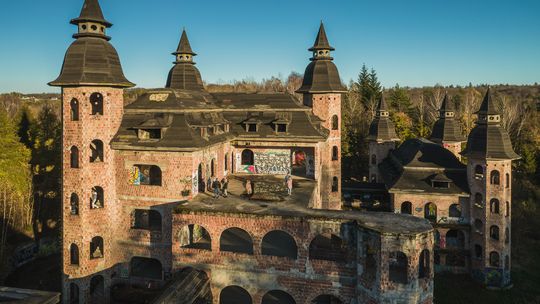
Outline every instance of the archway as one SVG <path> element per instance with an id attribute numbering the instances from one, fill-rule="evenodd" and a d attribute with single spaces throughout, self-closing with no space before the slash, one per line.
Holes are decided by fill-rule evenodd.
<path id="1" fill-rule="evenodd" d="M 179 241 L 181 248 L 189 248 L 205 250 L 211 250 L 211 238 L 209 233 L 204 227 L 197 224 L 190 224 L 183 227 L 179 232 Z"/>
<path id="2" fill-rule="evenodd" d="M 251 237 L 245 230 L 238 228 L 234 227 L 225 230 L 221 235 L 220 242 L 220 251 L 224 251 L 240 253 L 248 254 L 253 255 L 253 242 Z"/>
<path id="3" fill-rule="evenodd" d="M 435 222 L 436 222 L 437 218 L 437 206 L 433 203 L 430 202 L 426 204 L 424 208 L 424 217 L 430 221 Z"/>
<path id="4" fill-rule="evenodd" d="M 283 231 L 277 230 L 269 232 L 263 237 L 261 245 L 262 249 L 262 254 L 265 255 L 284 257 L 287 257 L 293 259 L 297 259 L 297 245 L 293 237 L 289 234 Z"/>
<path id="5" fill-rule="evenodd" d="M 332 295 L 320 295 L 310 302 L 312 303 L 310 304 L 342 304 L 343 302 L 338 298 Z"/>
<path id="6" fill-rule="evenodd" d="M 244 149 L 241 154 L 241 164 L 245 166 L 253 166 L 254 164 L 254 154 L 252 150 L 248 149 Z"/>
<path id="7" fill-rule="evenodd" d="M 143 257 L 133 257 L 130 262 L 130 272 L 131 276 L 159 280 L 161 280 L 163 271 L 162 269 L 162 265 L 160 261 L 156 259 Z"/>
<path id="8" fill-rule="evenodd" d="M 97 275 L 93 277 L 92 278 L 90 282 L 90 301 L 91 303 L 100 304 L 105 303 L 105 292 L 104 277 L 101 275 Z"/>
<path id="9" fill-rule="evenodd" d="M 346 246 L 342 239 L 338 236 L 333 234 L 327 233 L 316 235 L 316 237 L 311 241 L 309 248 L 309 259 L 325 260 L 332 261 L 341 262 L 346 260 L 346 256 L 347 250 Z"/>
<path id="10" fill-rule="evenodd" d="M 402 252 L 400 251 L 390 252 L 389 261 L 389 278 L 391 282 L 402 284 L 408 284 L 408 257 Z"/>
<path id="11" fill-rule="evenodd" d="M 412 203 L 408 201 L 406 201 L 401 204 L 401 213 L 404 214 L 412 214 Z"/>
<path id="12" fill-rule="evenodd" d="M 296 304 L 296 302 L 292 296 L 286 292 L 279 290 L 271 290 L 264 295 L 262 299 L 262 304 Z"/>
<path id="13" fill-rule="evenodd" d="M 220 298 L 219 303 L 222 304 L 252 304 L 252 299 L 250 295 L 246 290 L 241 287 L 237 286 L 228 286 L 223 289 L 220 294 Z"/>

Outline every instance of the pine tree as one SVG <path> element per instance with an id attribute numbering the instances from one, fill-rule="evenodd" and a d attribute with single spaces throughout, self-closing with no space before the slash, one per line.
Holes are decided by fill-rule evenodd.
<path id="1" fill-rule="evenodd" d="M 390 89 L 389 94 L 389 99 L 391 107 L 395 109 L 398 112 L 402 112 L 407 113 L 409 110 L 412 104 L 411 105 L 411 100 L 406 90 L 400 87 L 397 83 L 394 88 Z"/>
<path id="2" fill-rule="evenodd" d="M 31 120 L 31 115 L 29 110 L 27 106 L 23 106 L 20 111 L 20 116 L 18 124 L 18 129 L 17 133 L 20 139 L 20 142 L 24 144 L 27 148 L 31 148 L 32 146 L 31 137 L 30 139 L 31 133 L 30 135 L 32 121 Z"/>

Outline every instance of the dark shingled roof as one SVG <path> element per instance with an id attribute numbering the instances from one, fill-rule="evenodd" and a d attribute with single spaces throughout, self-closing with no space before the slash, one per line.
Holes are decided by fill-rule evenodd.
<path id="1" fill-rule="evenodd" d="M 451 194 L 464 194 L 469 193 L 467 181 L 466 166 L 459 161 L 454 154 L 437 144 L 425 139 L 422 138 L 418 139 L 410 139 L 406 141 L 390 154 L 379 166 L 384 181 L 387 187 L 391 191 L 406 191 Z M 433 181 L 450 181 L 450 188 L 435 188 L 431 185 Z"/>
<path id="2" fill-rule="evenodd" d="M 197 54 L 193 52 L 188 39 L 187 34 L 185 30 L 183 30 L 179 44 L 177 48 L 177 51 L 174 53 L 172 54 L 190 54 L 194 56 Z"/>
<path id="3" fill-rule="evenodd" d="M 107 27 L 111 27 L 112 25 L 110 22 L 106 21 L 104 17 L 98 0 L 85 0 L 85 1 L 81 10 L 79 17 L 71 20 L 71 24 L 76 24 L 87 21 L 100 23 Z"/>
<path id="4" fill-rule="evenodd" d="M 441 107 L 439 110 L 440 115 L 438 120 L 435 122 L 430 139 L 431 140 L 438 143 L 449 142 L 461 142 L 465 141 L 465 137 L 462 135 L 461 128 L 458 121 L 454 117 L 454 109 L 455 109 L 453 101 L 445 94 Z M 447 117 L 447 113 L 452 114 Z"/>
<path id="5" fill-rule="evenodd" d="M 478 119 L 475 126 L 471 131 L 468 137 L 467 145 L 465 149 L 461 154 L 469 158 L 494 159 L 518 159 L 521 157 L 514 152 L 510 138 L 507 132 L 500 124 L 500 115 L 495 105 L 489 87 L 478 112 Z"/>
<path id="6" fill-rule="evenodd" d="M 296 91 L 299 93 L 330 93 L 334 92 L 339 93 L 348 91 L 341 82 L 338 70 L 334 63 L 332 62 L 333 58 L 328 56 L 319 58 L 314 56 L 311 63 L 307 67 L 305 71 L 302 86 Z M 320 29 L 313 47 L 309 49 L 310 51 L 321 50 L 335 50 L 329 44 L 326 35 L 323 24 L 321 23 Z"/>
<path id="7" fill-rule="evenodd" d="M 204 90 L 203 82 L 199 70 L 194 66 L 195 62 L 191 61 L 175 61 L 173 66 L 170 71 L 167 79 L 166 88 L 185 90 L 189 90 L 200 91 Z M 172 53 L 175 55 L 180 54 L 190 54 L 193 56 L 197 55 L 192 51 L 185 29 L 183 32 L 176 52 Z"/>
<path id="8" fill-rule="evenodd" d="M 393 122 L 390 120 L 387 106 L 383 95 L 381 94 L 375 118 L 370 125 L 369 132 L 367 139 L 370 141 L 399 141 L 399 139 L 395 132 L 395 128 Z"/>
<path id="9" fill-rule="evenodd" d="M 114 48 L 109 42 L 102 38 L 92 37 L 82 37 L 74 41 L 68 49 L 66 53 L 60 76 L 55 80 L 48 84 L 52 86 L 79 86 L 83 85 L 96 86 L 131 87 L 135 85 L 127 80 L 124 75 L 118 54 Z"/>

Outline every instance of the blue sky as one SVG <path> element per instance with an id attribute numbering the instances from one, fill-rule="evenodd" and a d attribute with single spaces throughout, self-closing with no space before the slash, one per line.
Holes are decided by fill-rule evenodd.
<path id="1" fill-rule="evenodd" d="M 362 0 L 339 1 L 299 0 L 212 0 L 100 0 L 106 19 L 115 24 L 108 32 L 120 56 L 127 78 L 141 87 L 163 87 L 174 57 L 169 54 L 176 49 L 182 28 L 186 27 L 194 51 L 199 54 L 195 59 L 205 82 L 226 82 L 248 78 L 260 79 L 280 75 L 285 77 L 292 71 L 303 72 L 310 56 L 306 49 L 313 44 L 320 20 L 324 21 L 330 42 L 336 49 L 334 57 L 344 83 L 356 77 L 363 64 L 375 68 L 383 85 L 387 87 L 397 84 L 411 86 L 491 83 L 531 84 L 540 81 L 540 1 L 528 0 L 497 1 L 425 0 L 366 1 Z M 78 16 L 83 0 L 20 0 L 14 1 L 0 0 L 0 92 L 59 92 L 57 88 L 48 87 L 46 83 L 56 78 L 60 70 L 65 51 L 72 41 L 71 36 L 77 29 L 68 23 L 71 18 Z"/>

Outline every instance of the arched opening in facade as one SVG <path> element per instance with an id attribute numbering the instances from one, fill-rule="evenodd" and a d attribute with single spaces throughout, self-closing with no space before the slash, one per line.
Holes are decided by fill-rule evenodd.
<path id="1" fill-rule="evenodd" d="M 197 171 L 198 190 L 200 192 L 205 192 L 205 183 L 203 167 L 202 163 L 199 163 Z"/>
<path id="2" fill-rule="evenodd" d="M 76 193 L 72 193 L 70 197 L 70 214 L 73 215 L 78 215 L 79 213 L 79 198 L 77 194 Z"/>
<path id="3" fill-rule="evenodd" d="M 332 130 L 338 130 L 339 128 L 339 119 L 337 115 L 333 115 L 332 118 Z"/>
<path id="4" fill-rule="evenodd" d="M 406 201 L 401 204 L 401 213 L 404 214 L 412 214 L 412 203 L 408 201 Z"/>
<path id="5" fill-rule="evenodd" d="M 263 237 L 261 245 L 261 251 L 263 255 L 286 257 L 293 259 L 296 259 L 298 250 L 296 242 L 293 237 L 289 234 L 283 231 L 278 230 L 274 230 L 269 232 Z"/>
<path id="6" fill-rule="evenodd" d="M 403 252 L 399 251 L 394 251 L 389 254 L 389 278 L 391 282 L 402 284 L 408 284 L 408 258 Z"/>
<path id="7" fill-rule="evenodd" d="M 332 184 L 331 189 L 332 192 L 338 192 L 339 190 L 339 180 L 337 176 L 334 176 L 332 180 Z"/>
<path id="8" fill-rule="evenodd" d="M 371 157 L 371 163 L 372 165 L 376 165 L 377 163 L 377 158 L 375 154 L 372 154 Z"/>
<path id="9" fill-rule="evenodd" d="M 332 149 L 332 160 L 334 160 L 334 161 L 339 159 L 339 153 L 338 148 L 337 146 L 333 146 Z"/>
<path id="10" fill-rule="evenodd" d="M 78 121 L 79 119 L 79 103 L 77 99 L 73 98 L 70 102 L 70 115 L 71 121 Z"/>
<path id="11" fill-rule="evenodd" d="M 495 170 L 492 170 L 490 174 L 490 183 L 494 185 L 500 185 L 500 175 L 499 171 Z"/>
<path id="12" fill-rule="evenodd" d="M 508 255 L 505 256 L 505 261 L 504 268 L 505 270 L 509 270 L 510 268 L 510 259 Z"/>
<path id="13" fill-rule="evenodd" d="M 254 164 L 254 154 L 252 150 L 248 149 L 244 149 L 241 154 L 241 165 L 248 166 L 253 166 Z"/>
<path id="14" fill-rule="evenodd" d="M 306 152 L 301 150 L 296 150 L 298 151 L 293 151 L 292 156 L 292 173 L 293 175 L 302 176 L 306 176 L 307 174 L 308 161 Z"/>
<path id="15" fill-rule="evenodd" d="M 499 214 L 500 212 L 500 205 L 499 200 L 494 198 L 490 200 L 490 212 L 493 214 Z"/>
<path id="16" fill-rule="evenodd" d="M 505 215 L 506 217 L 510 216 L 510 202 L 506 201 L 505 206 L 506 206 L 506 210 Z"/>
<path id="17" fill-rule="evenodd" d="M 237 286 L 228 286 L 223 289 L 220 293 L 220 297 L 219 304 L 252 304 L 252 299 L 250 295 L 246 290 L 241 287 Z"/>
<path id="18" fill-rule="evenodd" d="M 104 206 L 104 189 L 99 186 L 94 186 L 91 190 L 90 204 L 90 208 L 92 209 L 96 209 L 103 208 Z"/>
<path id="19" fill-rule="evenodd" d="M 456 248 L 461 249 L 465 248 L 465 234 L 462 230 L 451 229 L 447 231 L 446 236 L 446 247 L 449 248 Z"/>
<path id="20" fill-rule="evenodd" d="M 510 174 L 508 173 L 506 173 L 505 176 L 505 186 L 506 188 L 510 188 L 510 182 L 511 182 L 510 178 Z"/>
<path id="21" fill-rule="evenodd" d="M 377 264 L 375 256 L 375 250 L 367 243 L 366 243 L 364 248 L 365 252 L 365 259 L 364 270 L 362 274 L 363 279 L 370 285 L 373 284 L 374 280 L 376 279 L 377 269 Z"/>
<path id="22" fill-rule="evenodd" d="M 210 168 L 211 172 L 211 176 L 214 177 L 216 176 L 216 170 L 215 163 L 215 159 L 211 159 Z"/>
<path id="23" fill-rule="evenodd" d="M 475 258 L 479 260 L 481 260 L 483 255 L 483 250 L 481 245 L 477 244 L 474 245 L 474 250 Z"/>
<path id="24" fill-rule="evenodd" d="M 451 204 L 449 208 L 449 217 L 458 218 L 462 217 L 462 210 L 461 205 L 457 204 Z"/>
<path id="25" fill-rule="evenodd" d="M 103 238 L 99 236 L 97 236 L 92 238 L 90 245 L 90 259 L 94 259 L 103 258 L 104 256 L 104 249 Z"/>
<path id="26" fill-rule="evenodd" d="M 338 236 L 334 234 L 328 233 L 324 233 L 316 236 L 311 242 L 309 246 L 309 259 L 318 260 L 325 260 L 329 261 L 342 262 L 346 261 L 347 253 L 347 247 L 344 241 Z"/>
<path id="27" fill-rule="evenodd" d="M 320 295 L 314 299 L 311 303 L 312 304 L 343 304 L 343 302 L 338 298 L 332 295 Z"/>
<path id="28" fill-rule="evenodd" d="M 475 232 L 482 234 L 483 234 L 483 223 L 480 219 L 476 219 L 475 218 L 474 223 Z"/>
<path id="29" fill-rule="evenodd" d="M 492 251 L 489 256 L 489 263 L 491 267 L 499 267 L 500 265 L 500 260 L 498 252 Z"/>
<path id="30" fill-rule="evenodd" d="M 435 222 L 437 219 L 437 207 L 434 203 L 430 202 L 426 204 L 424 208 L 424 217 L 430 221 Z"/>
<path id="31" fill-rule="evenodd" d="M 70 304 L 79 304 L 79 300 L 80 294 L 79 286 L 75 283 L 70 283 L 69 303 Z"/>
<path id="32" fill-rule="evenodd" d="M 136 185 L 140 185 L 161 186 L 162 184 L 162 173 L 161 168 L 155 165 L 144 165 L 138 164 L 133 166 L 133 179 L 132 184 Z"/>
<path id="33" fill-rule="evenodd" d="M 90 97 L 91 109 L 91 115 L 103 115 L 104 111 L 103 110 L 104 106 L 103 103 L 104 103 L 102 94 L 95 92 L 97 93 L 92 93 Z"/>
<path id="34" fill-rule="evenodd" d="M 79 150 L 76 146 L 72 146 L 70 150 L 70 167 L 73 168 L 79 168 Z"/>
<path id="35" fill-rule="evenodd" d="M 509 244 L 510 240 L 510 234 L 508 226 L 506 229 L 505 227 L 505 236 L 504 240 L 505 244 Z"/>
<path id="36" fill-rule="evenodd" d="M 495 225 L 492 225 L 490 228 L 490 235 L 491 239 L 495 240 L 499 240 L 500 239 L 499 232 L 499 227 Z"/>
<path id="37" fill-rule="evenodd" d="M 97 275 L 93 277 L 92 278 L 90 282 L 90 303 L 101 304 L 101 303 L 105 303 L 105 290 L 104 277 L 101 275 Z"/>
<path id="38" fill-rule="evenodd" d="M 79 265 L 79 249 L 77 245 L 75 244 L 71 244 L 70 247 L 70 264 L 73 265 Z"/>
<path id="39" fill-rule="evenodd" d="M 100 140 L 96 139 L 91 142 L 90 147 L 91 151 L 90 160 L 91 163 L 98 162 L 103 162 L 104 160 L 104 150 L 103 142 Z"/>
<path id="40" fill-rule="evenodd" d="M 430 254 L 429 250 L 425 249 L 421 252 L 419 259 L 419 278 L 428 278 L 430 275 Z"/>
<path id="41" fill-rule="evenodd" d="M 227 153 L 229 152 L 225 153 L 224 160 L 224 169 L 226 172 L 229 168 L 228 159 L 230 158 L 228 157 L 229 153 Z"/>
<path id="42" fill-rule="evenodd" d="M 253 255 L 253 242 L 251 236 L 245 230 L 238 228 L 234 227 L 226 229 L 221 235 L 220 240 L 220 251 L 224 251 L 231 252 L 248 254 Z"/>
<path id="43" fill-rule="evenodd" d="M 475 198 L 474 200 L 475 206 L 480 207 L 478 208 L 483 208 L 484 204 L 483 201 L 483 197 L 481 193 L 476 193 L 474 197 Z"/>
<path id="44" fill-rule="evenodd" d="M 162 264 L 159 260 L 151 258 L 143 257 L 132 257 L 130 263 L 130 275 L 134 277 L 138 277 L 157 280 L 162 280 L 163 276 L 163 271 Z"/>
<path id="45" fill-rule="evenodd" d="M 141 229 L 153 231 L 162 231 L 162 217 L 159 211 L 155 210 L 139 209 L 134 209 L 131 214 L 131 229 Z"/>
<path id="46" fill-rule="evenodd" d="M 285 291 L 277 290 L 271 290 L 264 295 L 262 299 L 262 304 L 296 304 L 296 302 L 292 296 L 286 292 Z"/>
<path id="47" fill-rule="evenodd" d="M 475 178 L 478 179 L 482 179 L 484 176 L 484 171 L 482 166 L 480 165 L 476 165 L 475 168 Z"/>
<path id="48" fill-rule="evenodd" d="M 179 232 L 179 241 L 181 248 L 190 248 L 204 250 L 211 250 L 211 238 L 209 233 L 204 227 L 197 224 L 191 224 L 183 227 Z"/>

